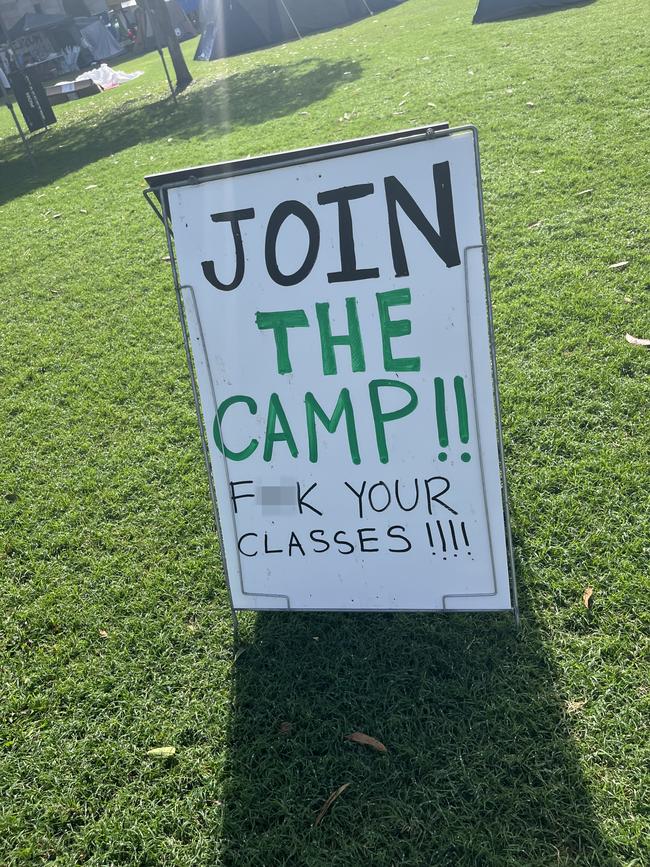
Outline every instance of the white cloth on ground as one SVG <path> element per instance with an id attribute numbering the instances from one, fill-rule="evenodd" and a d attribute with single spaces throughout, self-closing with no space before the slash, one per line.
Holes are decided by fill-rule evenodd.
<path id="1" fill-rule="evenodd" d="M 119 70 L 114 70 L 106 64 L 102 64 L 98 69 L 92 69 L 85 72 L 78 76 L 74 81 L 79 81 L 89 79 L 93 81 L 97 84 L 104 90 L 110 89 L 128 81 L 132 80 L 144 74 L 143 70 L 132 73 L 126 73 Z M 71 83 L 69 82 L 58 82 L 57 86 Z"/>

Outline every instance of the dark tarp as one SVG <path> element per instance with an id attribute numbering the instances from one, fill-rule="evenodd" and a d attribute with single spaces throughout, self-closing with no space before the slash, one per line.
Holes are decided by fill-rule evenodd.
<path id="1" fill-rule="evenodd" d="M 287 9 L 301 34 L 305 35 L 337 27 L 356 20 L 369 16 L 368 7 L 360 0 L 327 0 L 327 2 L 315 2 L 308 0 L 284 0 Z"/>
<path id="2" fill-rule="evenodd" d="M 64 15 L 54 15 L 35 13 L 28 13 L 21 18 L 10 30 L 8 35 L 12 41 L 28 34 L 45 30 L 65 24 L 71 23 L 71 18 Z"/>
<path id="3" fill-rule="evenodd" d="M 535 15 L 557 10 L 572 6 L 585 5 L 593 0 L 479 0 L 473 20 L 474 24 Z"/>
<path id="4" fill-rule="evenodd" d="M 166 4 L 168 9 L 172 26 L 176 32 L 177 38 L 181 41 L 195 37 L 197 35 L 197 31 L 181 3 L 176 0 L 166 0 Z"/>
<path id="5" fill-rule="evenodd" d="M 198 15 L 200 8 L 200 0 L 178 0 L 179 5 L 182 9 L 189 17 L 190 14 L 197 13 Z"/>
<path id="6" fill-rule="evenodd" d="M 402 2 L 402 0 L 302 0 L 212 0 L 210 13 L 204 14 L 207 22 L 195 55 L 195 60 L 212 60 L 280 43 L 309 34 L 343 25 Z"/>
<path id="7" fill-rule="evenodd" d="M 275 0 L 214 0 L 212 11 L 212 19 L 206 25 L 195 55 L 195 60 L 210 60 L 241 53 L 296 37 L 296 33 L 280 3 Z"/>
<path id="8" fill-rule="evenodd" d="M 135 26 L 137 31 L 137 46 L 147 51 L 156 49 L 160 46 L 166 46 L 166 36 L 162 31 L 156 34 L 156 19 L 148 7 L 137 6 L 135 7 L 127 7 L 129 14 L 125 16 L 129 26 Z M 166 5 L 172 26 L 179 41 L 187 40 L 196 36 L 197 32 L 189 18 L 177 0 L 166 0 Z"/>
<path id="9" fill-rule="evenodd" d="M 401 2 L 404 2 L 404 0 L 383 0 L 365 0 L 366 3 L 370 10 L 373 14 L 379 12 L 389 9 L 389 8 L 397 5 Z"/>

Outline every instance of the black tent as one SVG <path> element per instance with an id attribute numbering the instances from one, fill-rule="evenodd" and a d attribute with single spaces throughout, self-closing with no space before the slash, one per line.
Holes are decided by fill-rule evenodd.
<path id="1" fill-rule="evenodd" d="M 54 14 L 28 13 L 21 18 L 9 31 L 9 37 L 12 41 L 35 32 L 39 32 L 63 25 L 71 23 L 72 19 L 68 16 L 64 15 Z"/>
<path id="2" fill-rule="evenodd" d="M 404 0 L 303 0 L 212 0 L 212 13 L 204 30 L 195 55 L 195 60 L 211 60 L 240 53 L 283 42 L 316 32 L 340 26 L 365 17 L 399 3 Z"/>
<path id="3" fill-rule="evenodd" d="M 557 10 L 571 6 L 584 5 L 593 0 L 479 0 L 473 20 L 474 24 L 529 16 Z"/>
<path id="4" fill-rule="evenodd" d="M 27 13 L 9 30 L 9 38 L 14 42 L 19 59 L 21 55 L 21 39 L 40 34 L 45 38 L 37 48 L 30 44 L 29 53 L 35 55 L 35 60 L 44 62 L 51 51 L 60 52 L 68 46 L 79 46 L 81 50 L 79 62 L 80 66 L 108 59 L 122 53 L 121 47 L 99 17 L 76 17 L 54 14 Z"/>

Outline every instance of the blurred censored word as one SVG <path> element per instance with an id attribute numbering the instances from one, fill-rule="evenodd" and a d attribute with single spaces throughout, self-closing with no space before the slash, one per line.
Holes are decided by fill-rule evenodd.
<path id="1" fill-rule="evenodd" d="M 507 509 L 502 468 L 476 134 L 474 128 L 451 129 L 424 129 L 151 177 L 147 179 L 162 205 L 173 245 L 182 322 L 191 356 L 230 592 L 234 609 L 375 610 L 509 610 L 511 603 Z"/>

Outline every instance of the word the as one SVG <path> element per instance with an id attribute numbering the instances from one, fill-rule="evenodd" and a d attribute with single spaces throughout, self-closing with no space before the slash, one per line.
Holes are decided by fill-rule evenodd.
<path id="1" fill-rule="evenodd" d="M 333 335 L 330 317 L 330 304 L 326 302 L 314 304 L 320 341 L 323 374 L 327 376 L 338 374 L 335 347 L 348 347 L 350 354 L 351 371 L 357 373 L 366 371 L 364 346 L 355 297 L 347 297 L 345 301 L 347 324 L 347 333 Z M 420 371 L 421 361 L 419 357 L 394 357 L 392 339 L 410 335 L 412 326 L 410 319 L 391 319 L 390 307 L 411 305 L 411 295 L 409 287 L 376 293 L 384 369 L 388 372 Z M 272 330 L 275 343 L 277 371 L 280 375 L 294 372 L 289 350 L 289 329 L 306 328 L 310 325 L 306 312 L 301 309 L 269 312 L 256 312 L 256 324 L 259 330 Z"/>

